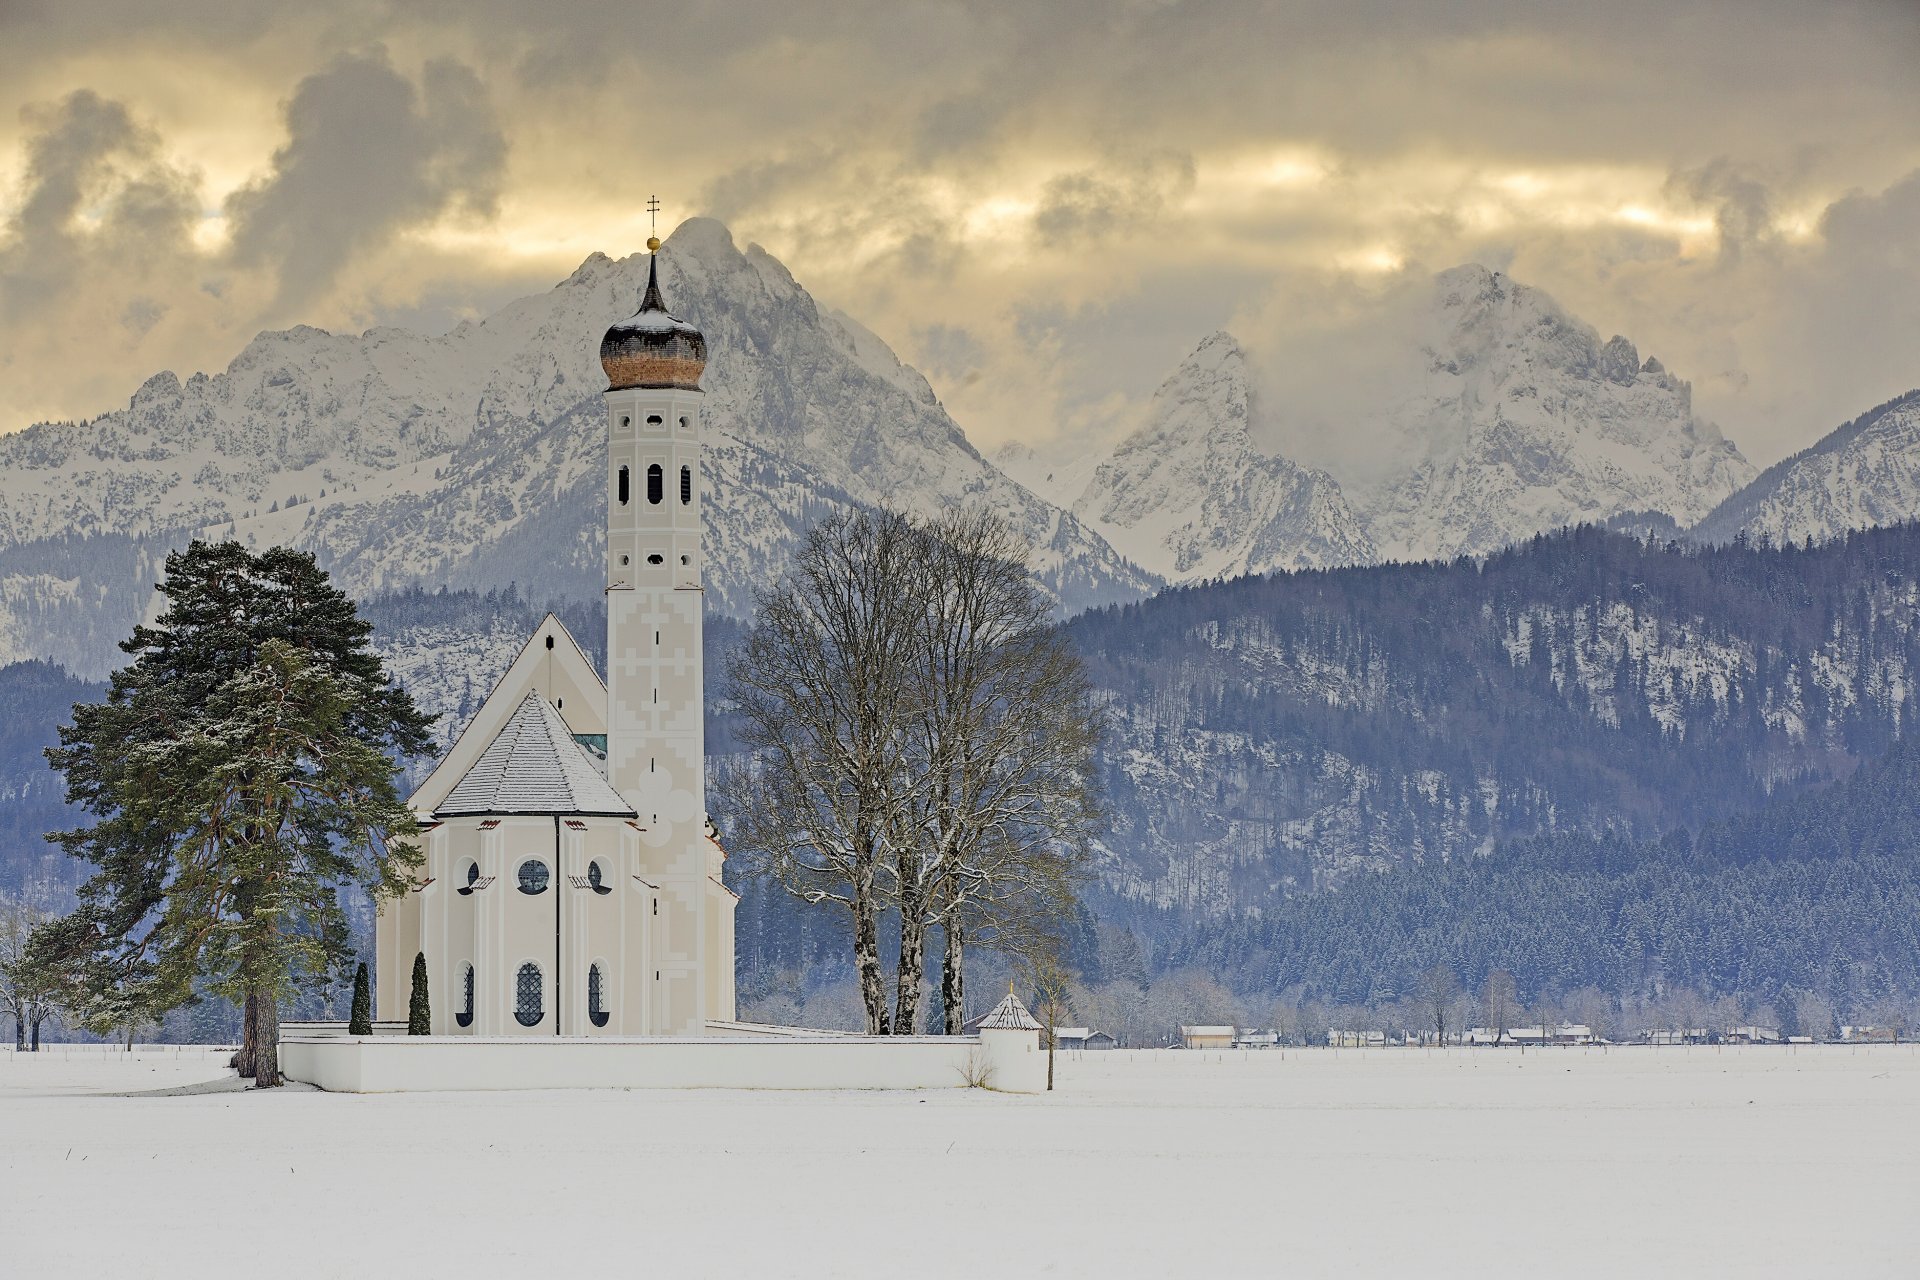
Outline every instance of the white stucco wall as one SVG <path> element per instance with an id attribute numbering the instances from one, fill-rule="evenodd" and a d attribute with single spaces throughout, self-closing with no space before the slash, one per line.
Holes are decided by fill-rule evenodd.
<path id="1" fill-rule="evenodd" d="M 342 1036 L 302 1031 L 281 1040 L 281 1068 L 288 1077 L 336 1092 L 374 1092 L 601 1088 L 897 1089 L 964 1087 L 986 1065 L 986 1084 L 1007 1093 L 1044 1091 L 1046 1062 L 1034 1032 L 984 1032 L 978 1037 L 867 1037 L 845 1036 L 635 1038 Z"/>

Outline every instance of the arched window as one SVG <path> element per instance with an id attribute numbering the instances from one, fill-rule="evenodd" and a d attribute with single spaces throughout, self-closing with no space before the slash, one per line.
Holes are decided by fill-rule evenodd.
<path id="1" fill-rule="evenodd" d="M 455 1015 L 457 1025 L 463 1028 L 471 1026 L 474 1018 L 475 998 L 475 970 L 471 964 L 467 964 L 464 969 L 463 986 L 463 1005 Z"/>
<path id="2" fill-rule="evenodd" d="M 683 505 L 690 505 L 692 496 L 692 480 L 690 467 L 683 465 L 680 470 L 680 499 Z"/>
<path id="3" fill-rule="evenodd" d="M 606 895 L 612 892 L 611 888 L 604 884 L 604 874 L 600 863 L 596 860 L 589 863 L 587 878 L 591 889 L 598 895 Z"/>
<path id="4" fill-rule="evenodd" d="M 588 1015 L 594 1026 L 605 1027 L 611 1015 L 605 1006 L 602 970 L 597 963 L 590 967 L 588 978 Z"/>
<path id="5" fill-rule="evenodd" d="M 628 505 L 630 493 L 629 470 L 627 466 L 623 465 L 618 470 L 618 500 L 621 505 Z"/>
<path id="6" fill-rule="evenodd" d="M 544 1017 L 543 1002 L 543 986 L 541 972 L 535 964 L 527 962 L 518 969 L 515 986 L 516 998 L 515 1018 L 522 1026 L 531 1027 L 538 1025 Z"/>
<path id="7" fill-rule="evenodd" d="M 663 472 L 660 464 L 650 464 L 647 471 L 647 498 L 650 504 L 659 505 L 663 499 Z"/>
<path id="8" fill-rule="evenodd" d="M 541 894 L 548 888 L 549 874 L 547 867 L 539 860 L 529 859 L 520 864 L 517 874 L 518 888 L 524 894 L 531 896 Z"/>

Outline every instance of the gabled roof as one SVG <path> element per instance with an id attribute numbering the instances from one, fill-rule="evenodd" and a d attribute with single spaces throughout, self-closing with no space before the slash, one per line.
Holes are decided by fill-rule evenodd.
<path id="1" fill-rule="evenodd" d="M 1017 996 L 1010 991 L 1002 1001 L 974 1024 L 980 1030 L 998 1029 L 1041 1030 L 1041 1025 L 1029 1012 Z"/>
<path id="2" fill-rule="evenodd" d="M 408 805 L 423 818 L 437 811 L 455 785 L 471 770 L 481 753 L 495 740 L 528 692 L 537 692 L 554 705 L 576 734 L 605 734 L 606 690 L 591 662 L 555 615 L 548 614 L 522 647 L 480 707 L 411 797 Z"/>
<path id="3" fill-rule="evenodd" d="M 633 810 L 601 775 L 556 709 L 537 693 L 529 691 L 487 748 L 436 809 L 435 817 L 510 814 L 635 816 Z"/>

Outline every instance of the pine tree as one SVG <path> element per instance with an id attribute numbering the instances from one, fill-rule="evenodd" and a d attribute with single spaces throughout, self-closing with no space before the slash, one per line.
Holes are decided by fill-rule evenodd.
<path id="1" fill-rule="evenodd" d="M 431 1035 L 431 1022 L 427 964 L 423 953 L 417 953 L 412 970 L 408 1028 L 408 1035 Z"/>
<path id="2" fill-rule="evenodd" d="M 338 891 L 355 882 L 380 895 L 401 893 L 421 854 L 397 833 L 412 833 L 412 817 L 397 789 L 397 760 L 427 749 L 431 722 L 389 678 L 368 643 L 372 629 L 309 555 L 278 547 L 256 555 L 236 544 L 195 543 L 167 559 L 166 610 L 154 627 L 140 625 L 122 647 L 134 660 L 114 675 L 105 703 L 77 705 L 49 759 L 66 777 L 67 800 L 94 815 L 94 825 L 50 837 L 98 869 L 80 889 L 78 910 L 38 931 L 34 945 L 39 961 L 60 974 L 71 1002 L 88 1025 L 117 1026 L 134 1010 L 154 1020 L 205 990 L 245 1006 L 240 1063 L 263 1088 L 277 1084 L 278 1007 L 298 986 L 324 983 L 351 959 L 350 934 Z"/>
<path id="3" fill-rule="evenodd" d="M 368 969 L 365 962 L 361 960 L 356 967 L 349 1024 L 349 1035 L 366 1036 L 372 1034 L 371 1013 L 371 1000 Z"/>

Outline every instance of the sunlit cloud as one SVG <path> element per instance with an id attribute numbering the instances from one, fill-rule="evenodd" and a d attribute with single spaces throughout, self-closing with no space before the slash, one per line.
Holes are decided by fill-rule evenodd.
<path id="1" fill-rule="evenodd" d="M 714 214 L 786 262 L 803 284 L 926 365 L 937 391 L 976 440 L 1098 434 L 1131 420 L 1155 384 L 1213 327 L 1247 325 L 1247 340 L 1296 341 L 1253 318 L 1289 313 L 1302 323 L 1469 259 L 1541 285 L 1596 327 L 1627 333 L 1697 385 L 1697 402 L 1762 462 L 1920 379 L 1897 299 L 1920 285 L 1888 249 L 1910 208 L 1900 183 L 1920 166 L 1920 147 L 1887 122 L 1920 118 L 1920 12 L 1865 0 L 1818 6 L 1759 0 L 1736 48 L 1715 5 L 1643 5 L 1629 17 L 1482 0 L 1440 17 L 1413 0 L 1168 12 L 1147 5 L 1089 17 L 1072 6 L 985 5 L 959 13 L 862 0 L 820 11 L 741 0 L 663 13 L 613 0 L 584 0 L 537 14 L 503 0 L 415 14 L 403 7 L 77 0 L 51 22 L 0 24 L 0 429 L 110 409 L 157 368 L 220 368 L 262 325 L 448 324 L 563 276 L 591 252 L 633 253 L 651 229 L 643 204 L 657 192 L 669 215 Z M 416 146 L 354 170 L 381 131 L 339 151 L 322 128 L 304 170 L 283 160 L 302 87 L 344 59 L 387 68 L 415 101 Z M 79 89 L 121 106 L 141 132 L 140 150 L 102 155 L 65 228 L 21 224 L 51 112 Z M 303 173 L 313 191 L 271 206 L 278 222 L 244 224 L 245 193 Z M 288 293 L 290 247 L 324 232 L 328 253 L 300 261 L 300 295 Z M 1792 315 L 1877 316 L 1872 340 Z M 459 68 L 465 89 L 430 88 L 430 67 Z M 137 311 L 138 327 L 101 325 Z"/>

